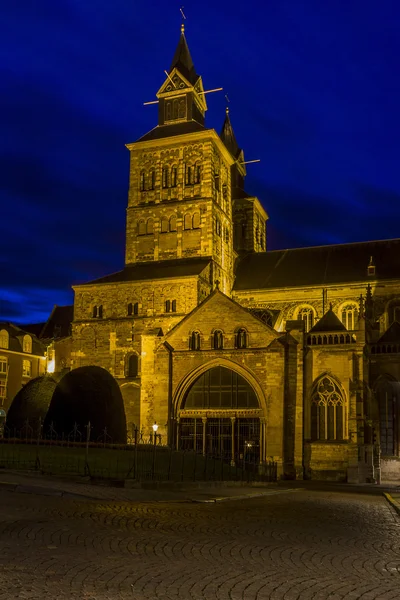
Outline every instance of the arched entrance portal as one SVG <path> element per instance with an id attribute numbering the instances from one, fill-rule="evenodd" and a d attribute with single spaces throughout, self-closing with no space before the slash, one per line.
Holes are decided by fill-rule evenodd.
<path id="1" fill-rule="evenodd" d="M 186 450 L 192 450 L 225 458 L 237 463 L 242 461 L 257 462 L 262 460 L 262 447 L 264 432 L 264 427 L 262 421 L 262 411 L 256 394 L 253 388 L 245 378 L 235 371 L 223 366 L 215 366 L 201 374 L 191 385 L 185 393 L 179 412 L 178 427 L 178 448 Z"/>

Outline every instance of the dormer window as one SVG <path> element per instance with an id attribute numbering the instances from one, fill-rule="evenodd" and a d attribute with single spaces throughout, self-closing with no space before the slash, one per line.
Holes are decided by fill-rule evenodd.
<path id="1" fill-rule="evenodd" d="M 370 258 L 370 261 L 367 270 L 368 277 L 375 276 L 376 274 L 376 268 L 373 259 L 372 255 Z"/>
<path id="2" fill-rule="evenodd" d="M 23 352 L 30 353 L 32 353 L 32 340 L 31 336 L 27 335 L 25 335 L 23 339 Z"/>
<path id="3" fill-rule="evenodd" d="M 9 345 L 9 335 L 7 331 L 8 330 L 2 329 L 0 332 L 0 348 L 7 349 L 8 349 Z"/>

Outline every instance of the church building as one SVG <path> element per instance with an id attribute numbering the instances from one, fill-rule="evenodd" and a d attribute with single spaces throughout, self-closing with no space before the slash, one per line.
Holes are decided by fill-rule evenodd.
<path id="1" fill-rule="evenodd" d="M 280 478 L 328 479 L 353 482 L 377 481 L 400 475 L 400 239 L 273 251 L 268 250 L 267 214 L 259 199 L 245 192 L 246 163 L 227 110 L 220 134 L 205 126 L 206 96 L 201 76 L 195 70 L 183 29 L 167 77 L 158 91 L 158 125 L 127 147 L 130 153 L 130 177 L 126 223 L 125 266 L 121 271 L 75 287 L 71 369 L 92 365 L 106 369 L 118 382 L 123 397 L 128 428 L 136 427 L 148 436 L 155 421 L 163 442 L 177 448 L 222 455 L 235 464 L 249 454 L 261 465 L 273 459 L 277 464 Z"/>

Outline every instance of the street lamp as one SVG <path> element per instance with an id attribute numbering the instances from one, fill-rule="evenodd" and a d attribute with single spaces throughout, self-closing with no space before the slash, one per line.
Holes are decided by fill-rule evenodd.
<path id="1" fill-rule="evenodd" d="M 156 451 L 157 435 L 158 425 L 155 421 L 154 424 L 152 426 L 154 437 L 153 457 L 152 472 L 152 477 L 154 480 L 155 469 L 155 465 Z"/>

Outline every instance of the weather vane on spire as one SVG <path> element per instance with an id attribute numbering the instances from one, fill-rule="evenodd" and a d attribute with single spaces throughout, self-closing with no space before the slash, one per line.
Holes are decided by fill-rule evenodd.
<path id="1" fill-rule="evenodd" d="M 229 113 L 229 105 L 230 101 L 228 96 L 229 95 L 225 94 L 225 98 L 227 102 L 226 111 L 227 116 Z"/>
<path id="2" fill-rule="evenodd" d="M 186 20 L 186 17 L 183 11 L 184 7 L 183 5 L 181 8 L 180 6 L 180 11 L 182 18 L 183 21 L 181 25 L 181 33 L 184 33 L 185 28 L 184 24 L 184 20 Z"/>

